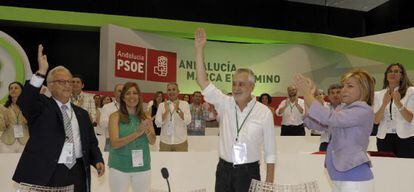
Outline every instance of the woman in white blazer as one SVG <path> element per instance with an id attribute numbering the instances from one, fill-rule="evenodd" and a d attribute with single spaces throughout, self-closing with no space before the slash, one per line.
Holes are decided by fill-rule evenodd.
<path id="1" fill-rule="evenodd" d="M 388 66 L 384 74 L 383 89 L 379 91 L 375 92 L 374 107 L 375 117 L 374 122 L 379 125 L 377 136 L 377 145 L 378 151 L 389 152 L 393 152 L 397 157 L 414 158 L 414 125 L 413 121 L 414 101 L 414 88 L 408 77 L 405 69 L 403 65 L 398 63 L 395 63 Z"/>

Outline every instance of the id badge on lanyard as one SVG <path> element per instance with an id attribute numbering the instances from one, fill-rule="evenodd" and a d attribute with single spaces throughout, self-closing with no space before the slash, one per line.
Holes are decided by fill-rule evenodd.
<path id="1" fill-rule="evenodd" d="M 61 155 L 59 159 L 58 163 L 65 164 L 69 164 L 73 163 L 73 159 L 74 153 L 73 149 L 74 147 L 74 143 L 71 143 L 65 142 L 62 150 Z"/>
<path id="2" fill-rule="evenodd" d="M 242 143 L 237 141 L 233 144 L 233 164 L 236 165 L 241 164 L 245 164 L 247 161 L 247 148 L 246 143 Z"/>
<path id="3" fill-rule="evenodd" d="M 132 155 L 132 163 L 133 167 L 140 167 L 144 165 L 143 156 L 143 150 L 133 150 L 131 151 Z"/>
<path id="4" fill-rule="evenodd" d="M 250 115 L 255 106 L 256 102 L 255 102 L 253 106 L 248 113 L 240 126 L 239 128 L 237 110 L 235 107 L 236 117 L 236 127 L 237 135 L 233 145 L 233 163 L 234 165 L 243 164 L 247 163 L 247 146 L 245 142 L 241 142 L 239 138 L 239 134 L 245 123 L 247 119 Z"/>
<path id="5" fill-rule="evenodd" d="M 16 138 L 22 138 L 24 135 L 23 129 L 23 125 L 19 123 L 20 121 L 19 122 L 20 113 L 15 111 L 16 110 L 12 109 L 14 113 L 16 116 L 16 124 L 13 124 L 12 126 L 15 139 Z"/>
<path id="6" fill-rule="evenodd" d="M 195 127 L 196 129 L 200 129 L 201 127 L 201 120 L 195 120 Z"/>
<path id="7" fill-rule="evenodd" d="M 294 110 L 294 106 L 289 103 L 290 113 L 289 121 L 290 120 L 292 122 L 294 122 L 296 118 L 293 111 Z"/>
<path id="8" fill-rule="evenodd" d="M 23 129 L 23 125 L 18 124 L 14 124 L 12 127 L 13 127 L 14 135 L 15 138 L 22 138 L 24 136 Z"/>
<path id="9" fill-rule="evenodd" d="M 173 127 L 174 129 L 173 124 L 173 116 L 174 112 L 170 112 L 169 111 L 169 115 L 170 117 L 167 125 L 167 129 L 166 131 L 168 136 L 171 136 L 173 133 Z M 171 111 L 170 104 L 168 103 L 170 110 Z"/>
<path id="10" fill-rule="evenodd" d="M 166 129 L 167 135 L 170 135 L 168 136 L 172 135 L 173 129 L 173 125 L 172 120 L 170 120 L 167 125 L 167 131 Z"/>

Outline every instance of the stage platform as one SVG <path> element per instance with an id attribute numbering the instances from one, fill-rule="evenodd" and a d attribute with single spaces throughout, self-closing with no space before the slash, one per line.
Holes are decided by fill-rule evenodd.
<path id="1" fill-rule="evenodd" d="M 218 136 L 189 136 L 189 152 L 158 152 L 156 144 L 152 148 L 151 154 L 152 160 L 152 181 L 151 185 L 153 189 L 162 190 L 167 189 L 165 180 L 162 177 L 160 171 L 162 167 L 168 168 L 170 175 L 171 190 L 175 192 L 188 191 L 205 188 L 207 192 L 214 191 L 215 172 L 218 159 L 217 149 L 218 141 Z M 329 180 L 323 164 L 325 156 L 310 154 L 316 151 L 319 144 L 319 138 L 310 136 L 298 137 L 283 137 L 277 136 L 276 140 L 278 152 L 275 177 L 275 181 L 282 184 L 296 184 L 316 180 L 319 184 L 320 188 L 322 192 L 329 192 L 331 188 Z M 410 192 L 414 190 L 414 182 L 411 181 L 414 176 L 414 159 L 408 159 L 384 157 L 371 157 L 375 181 L 375 192 Z M 1 191 L 15 191 L 15 183 L 11 180 L 15 167 L 21 154 L 5 153 L 0 155 L 0 181 Z M 101 178 L 97 178 L 96 170 L 92 170 L 92 191 L 109 192 L 108 181 L 108 174 L 106 174 Z M 375 137 L 371 137 L 370 150 L 375 150 Z M 265 165 L 262 163 L 262 179 L 264 179 L 264 171 Z M 107 160 L 108 153 L 104 153 L 105 160 Z M 107 166 L 107 173 L 109 169 Z"/>

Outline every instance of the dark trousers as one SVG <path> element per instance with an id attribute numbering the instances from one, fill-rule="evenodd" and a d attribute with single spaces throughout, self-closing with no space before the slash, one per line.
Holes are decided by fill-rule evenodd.
<path id="1" fill-rule="evenodd" d="M 396 157 L 407 158 L 414 158 L 414 137 L 410 137 L 405 139 L 399 138 L 397 134 L 386 134 L 386 138 L 382 139 L 377 138 L 377 145 L 378 151 L 385 152 L 390 152 L 394 153 Z"/>
<path id="2" fill-rule="evenodd" d="M 86 178 L 86 174 L 84 168 L 84 164 L 82 158 L 80 158 L 76 160 L 76 164 L 69 170 L 64 164 L 58 164 L 53 175 L 52 176 L 48 184 L 48 186 L 55 187 L 60 187 L 65 186 L 74 185 L 74 192 L 85 192 L 87 191 Z"/>
<path id="3" fill-rule="evenodd" d="M 379 124 L 373 124 L 373 128 L 371 134 L 371 136 L 376 136 L 378 131 L 378 128 Z"/>
<path id="4" fill-rule="evenodd" d="M 155 121 L 154 119 L 153 124 L 154 130 L 156 135 L 160 135 L 161 131 L 161 128 L 156 126 Z"/>
<path id="5" fill-rule="evenodd" d="M 322 142 L 321 144 L 320 142 L 319 151 L 327 151 L 327 148 L 329 144 L 328 142 Z"/>
<path id="6" fill-rule="evenodd" d="M 305 129 L 303 124 L 299 124 L 301 125 L 282 125 L 281 128 L 281 136 L 305 136 Z"/>
<path id="7" fill-rule="evenodd" d="M 252 178 L 260 181 L 260 169 L 259 164 L 260 163 L 256 162 L 233 166 L 233 164 L 220 159 L 218 163 L 216 172 L 215 191 L 218 192 L 248 192 Z"/>

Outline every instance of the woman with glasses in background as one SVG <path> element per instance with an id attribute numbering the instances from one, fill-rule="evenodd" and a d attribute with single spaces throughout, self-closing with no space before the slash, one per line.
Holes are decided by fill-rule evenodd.
<path id="1" fill-rule="evenodd" d="M 375 118 L 374 123 L 379 124 L 377 136 L 377 145 L 378 151 L 394 153 L 396 157 L 414 158 L 414 127 L 412 123 L 414 107 L 414 88 L 407 75 L 407 73 L 403 65 L 398 63 L 394 63 L 389 65 L 384 73 L 383 88 L 382 90 L 375 92 L 374 107 Z"/>

